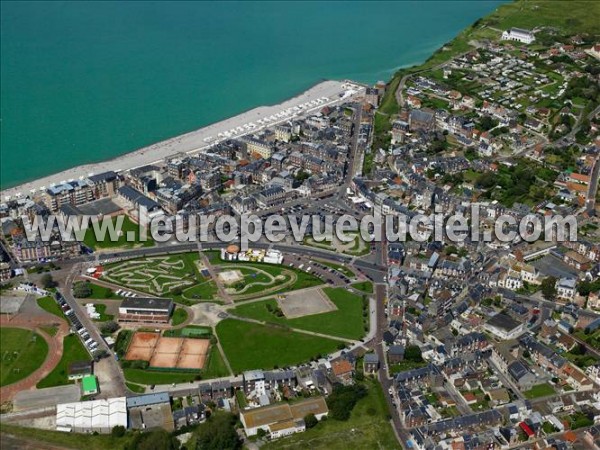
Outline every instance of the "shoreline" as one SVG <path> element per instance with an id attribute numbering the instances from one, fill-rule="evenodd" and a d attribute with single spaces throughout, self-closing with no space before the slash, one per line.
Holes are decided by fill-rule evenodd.
<path id="1" fill-rule="evenodd" d="M 205 151 L 220 141 L 238 138 L 295 118 L 308 112 L 314 112 L 326 106 L 348 100 L 362 91 L 363 86 L 357 82 L 327 80 L 318 83 L 301 93 L 278 104 L 267 106 L 259 106 L 237 115 L 192 131 L 132 151 L 108 160 L 78 166 L 8 188 L 0 190 L 1 202 L 39 194 L 51 185 L 88 177 L 88 176 L 108 171 L 122 172 L 143 166 L 158 163 L 169 157 L 174 157 L 179 154 L 192 154 Z M 304 107 L 300 110 L 293 109 L 321 98 L 321 103 Z M 291 110 L 286 116 L 275 117 L 287 110 Z M 270 117 L 274 117 L 266 123 L 257 122 Z M 225 134 L 233 130 L 237 131 L 228 136 Z M 244 127 L 252 122 L 253 128 Z"/>

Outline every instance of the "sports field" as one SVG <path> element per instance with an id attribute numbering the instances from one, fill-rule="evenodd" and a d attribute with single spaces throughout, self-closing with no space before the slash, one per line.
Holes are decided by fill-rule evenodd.
<path id="1" fill-rule="evenodd" d="M 39 335 L 32 331 L 23 329 L 3 327 L 0 331 L 0 352 L 1 356 L 0 365 L 0 386 L 11 384 L 27 377 L 42 365 L 48 353 L 48 345 L 44 339 Z"/>
<path id="2" fill-rule="evenodd" d="M 125 356 L 125 360 L 139 360 L 148 361 L 150 367 L 163 368 L 194 369 L 202 369 L 204 366 L 210 345 L 209 339 L 194 339 L 179 337 L 166 337 L 162 336 L 158 333 L 148 332 L 136 332 L 132 338 Z"/>
<path id="3" fill-rule="evenodd" d="M 336 350 L 340 342 L 335 340 L 294 332 L 281 328 L 240 321 L 233 319 L 225 319 L 217 325 L 216 332 L 228 360 L 234 372 L 238 374 L 246 370 L 257 369 L 271 369 L 275 367 L 285 367 L 307 361 L 318 356 L 328 354 Z"/>

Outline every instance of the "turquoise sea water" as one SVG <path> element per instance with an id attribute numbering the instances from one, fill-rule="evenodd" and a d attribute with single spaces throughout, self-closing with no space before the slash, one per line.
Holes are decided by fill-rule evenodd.
<path id="1" fill-rule="evenodd" d="M 397 68 L 422 62 L 435 50 L 475 20 L 494 10 L 503 1 L 423 1 L 419 2 L 200 2 L 2 2 L 0 23 L 1 99 L 0 187 L 5 188 L 84 163 L 107 159 L 234 115 L 257 106 L 277 103 L 298 93 L 324 79 L 353 79 L 369 83 L 388 79 Z"/>

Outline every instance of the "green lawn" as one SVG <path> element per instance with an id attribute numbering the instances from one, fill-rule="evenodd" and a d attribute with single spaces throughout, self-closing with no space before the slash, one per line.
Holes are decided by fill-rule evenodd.
<path id="1" fill-rule="evenodd" d="M 65 316 L 57 302 L 52 297 L 46 296 L 48 297 L 41 297 L 37 299 L 37 303 L 41 308 L 50 313 L 62 319 L 66 320 Z"/>
<path id="2" fill-rule="evenodd" d="M 171 323 L 174 327 L 183 323 L 188 319 L 188 315 L 187 311 L 183 308 L 179 307 L 177 307 L 174 312 L 171 319 Z"/>
<path id="3" fill-rule="evenodd" d="M 129 390 L 135 393 L 144 393 L 145 391 L 145 387 L 141 385 L 133 383 L 127 382 L 126 381 L 126 385 Z"/>
<path id="4" fill-rule="evenodd" d="M 48 345 L 44 339 L 38 334 L 32 331 L 16 328 L 4 327 L 0 329 L 0 386 L 11 384 L 28 376 L 40 367 L 43 363 L 48 353 Z"/>
<path id="5" fill-rule="evenodd" d="M 205 368 L 201 371 L 203 379 L 216 378 L 229 376 L 230 374 L 220 353 L 216 346 L 212 346 L 209 354 L 208 359 L 205 363 Z"/>
<path id="6" fill-rule="evenodd" d="M 37 384 L 38 389 L 49 387 L 71 384 L 74 382 L 68 380 L 68 368 L 71 363 L 78 361 L 88 361 L 92 359 L 76 334 L 66 335 L 63 341 L 63 354 L 61 359 L 52 372 L 39 382 Z"/>
<path id="7" fill-rule="evenodd" d="M 283 367 L 306 361 L 319 355 L 324 355 L 335 351 L 339 345 L 338 341 L 293 332 L 283 329 L 230 319 L 220 321 L 216 328 L 216 332 L 226 355 L 233 369 L 237 373 L 252 369 L 269 369 L 276 366 Z"/>
<path id="8" fill-rule="evenodd" d="M 48 326 L 40 327 L 41 329 L 49 335 L 51 336 L 55 336 L 56 335 L 58 331 L 58 327 L 53 325 L 54 326 Z"/>
<path id="9" fill-rule="evenodd" d="M 126 368 L 123 370 L 125 377 L 128 382 L 145 385 L 160 384 L 182 383 L 194 381 L 199 372 L 190 372 L 184 371 L 180 372 L 176 371 L 168 372 L 170 371 L 160 371 Z"/>
<path id="10" fill-rule="evenodd" d="M 324 288 L 323 290 L 329 297 L 338 309 L 334 311 L 291 319 L 276 316 L 267 309 L 268 304 L 274 309 L 278 308 L 276 299 L 270 299 L 238 306 L 232 310 L 233 314 L 240 316 L 291 327 L 346 338 L 359 340 L 364 334 L 363 305 L 361 297 L 342 288 Z"/>
<path id="11" fill-rule="evenodd" d="M 236 393 L 236 398 L 239 406 L 241 409 L 245 408 L 247 405 L 247 400 L 244 391 L 240 389 L 241 390 L 236 390 L 235 395 Z"/>
<path id="12" fill-rule="evenodd" d="M 533 398 L 543 397 L 555 394 L 555 391 L 553 387 L 547 383 L 543 383 L 532 387 L 530 390 L 522 392 L 524 396 L 529 399 L 535 399 Z"/>
<path id="13" fill-rule="evenodd" d="M 217 286 L 213 280 L 206 280 L 188 288 L 184 289 L 181 297 L 185 299 L 191 300 L 202 301 L 209 301 L 214 299 L 218 292 Z"/>
<path id="14" fill-rule="evenodd" d="M 89 298 L 94 299 L 118 299 L 121 297 L 117 297 L 112 289 L 107 287 L 101 286 L 90 281 L 89 286 L 92 292 Z"/>
<path id="15" fill-rule="evenodd" d="M 352 410 L 349 420 L 345 421 L 339 421 L 330 418 L 317 424 L 314 428 L 309 429 L 302 433 L 282 438 L 268 443 L 260 448 L 267 450 L 284 448 L 288 450 L 321 449 L 326 450 L 369 449 L 382 449 L 389 450 L 402 448 L 395 437 L 392 427 L 388 421 L 389 411 L 381 387 L 376 380 L 368 380 L 364 383 L 368 388 L 368 395 L 360 400 Z"/>
<path id="16" fill-rule="evenodd" d="M 362 281 L 364 282 L 359 282 L 351 284 L 351 287 L 358 290 L 366 293 L 371 294 L 373 293 L 373 283 L 369 281 Z"/>
<path id="17" fill-rule="evenodd" d="M 91 226 L 86 231 L 83 242 L 86 246 L 95 249 L 129 248 L 141 246 L 146 247 L 153 246 L 154 243 L 149 233 L 147 233 L 147 240 L 141 242 L 138 224 L 133 223 L 127 216 L 118 216 L 111 219 L 113 227 L 116 227 L 117 221 L 120 217 L 123 217 L 122 225 L 120 229 L 121 233 L 115 241 L 111 241 L 109 233 L 107 231 L 101 241 L 97 239 Z M 133 232 L 134 240 L 128 241 L 128 234 L 132 234 Z"/>
<path id="18" fill-rule="evenodd" d="M 114 315 L 108 314 L 106 314 L 106 305 L 102 304 L 95 304 L 95 306 L 96 312 L 100 314 L 100 316 L 98 319 L 94 319 L 95 321 L 102 322 L 109 321 L 114 319 Z"/>

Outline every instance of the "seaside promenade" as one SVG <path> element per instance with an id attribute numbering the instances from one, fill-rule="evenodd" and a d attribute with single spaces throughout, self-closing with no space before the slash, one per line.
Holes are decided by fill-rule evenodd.
<path id="1" fill-rule="evenodd" d="M 326 106 L 348 101 L 353 97 L 364 95 L 364 87 L 350 82 L 332 81 L 324 81 L 295 97 L 276 105 L 258 107 L 236 116 L 185 134 L 168 139 L 109 160 L 76 167 L 4 190 L 0 191 L 0 202 L 38 194 L 49 186 L 112 170 L 118 172 L 124 171 L 161 161 L 179 154 L 192 154 L 205 151 L 215 144 L 226 139 L 237 138 L 292 119 L 308 112 L 315 112 Z M 246 128 L 247 124 L 253 124 L 254 128 Z M 281 115 L 282 111 L 289 111 L 286 115 Z M 227 134 L 232 130 L 237 130 L 234 134 Z"/>

